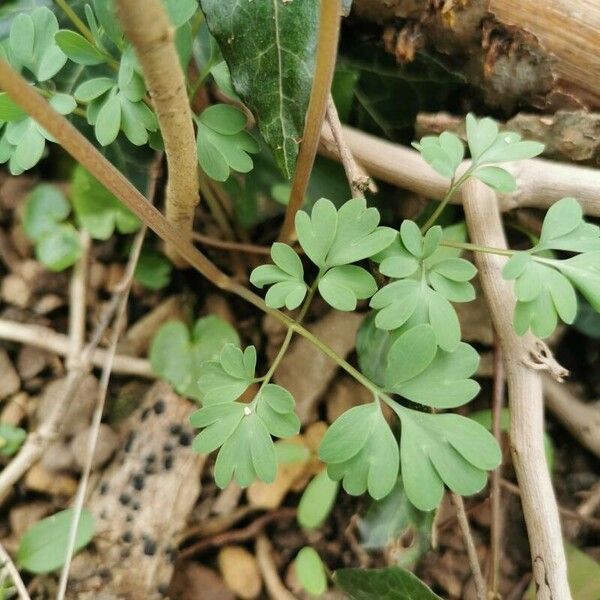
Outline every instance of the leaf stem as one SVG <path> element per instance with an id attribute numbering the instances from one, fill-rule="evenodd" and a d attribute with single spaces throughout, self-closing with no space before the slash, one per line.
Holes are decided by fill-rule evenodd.
<path id="1" fill-rule="evenodd" d="M 69 5 L 66 0 L 54 0 L 55 2 L 84 37 L 95 47 L 98 47 L 91 31 L 82 20 Z"/>
<path id="2" fill-rule="evenodd" d="M 486 246 L 481 246 L 476 244 L 465 242 L 458 242 L 450 240 L 442 240 L 440 243 L 441 246 L 456 248 L 475 252 L 479 252 L 504 256 L 512 256 L 517 253 L 517 251 L 508 249 L 498 248 Z"/>
<path id="3" fill-rule="evenodd" d="M 421 232 L 424 233 L 437 221 L 456 192 L 465 181 L 471 176 L 473 169 L 469 168 L 458 180 L 452 179 L 447 192 L 435 210 L 421 228 Z"/>

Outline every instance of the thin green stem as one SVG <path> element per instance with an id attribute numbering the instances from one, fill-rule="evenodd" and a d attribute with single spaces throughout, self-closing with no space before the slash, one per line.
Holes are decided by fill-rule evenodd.
<path id="1" fill-rule="evenodd" d="M 457 242 L 449 240 L 442 240 L 440 243 L 441 246 L 456 248 L 460 249 L 499 255 L 504 256 L 513 256 L 517 251 L 513 250 L 493 247 L 481 246 L 475 244 L 464 242 Z"/>
<path id="2" fill-rule="evenodd" d="M 453 178 L 451 181 L 448 191 L 435 210 L 422 227 L 420 232 L 425 233 L 431 226 L 435 224 L 456 192 L 461 186 L 472 174 L 472 168 L 469 168 L 457 181 Z"/>
<path id="3" fill-rule="evenodd" d="M 66 0 L 54 0 L 55 2 L 61 9 L 73 24 L 86 39 L 96 48 L 96 42 L 93 36 L 91 31 L 75 12 L 69 5 Z"/>

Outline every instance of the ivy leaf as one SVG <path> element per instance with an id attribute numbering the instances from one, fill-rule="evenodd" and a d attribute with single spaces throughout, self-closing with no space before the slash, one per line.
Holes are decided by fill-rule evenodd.
<path id="1" fill-rule="evenodd" d="M 23 429 L 12 425 L 8 423 L 0 423 L 0 456 L 8 457 L 14 455 L 19 449 L 21 447 L 27 436 L 27 432 Z"/>
<path id="2" fill-rule="evenodd" d="M 256 350 L 254 346 L 248 346 L 244 351 L 229 342 L 223 346 L 218 360 L 205 362 L 199 366 L 199 372 L 198 387 L 201 393 L 201 398 L 204 405 L 215 403 L 232 401 L 240 397 L 255 379 L 256 355 Z"/>
<path id="3" fill-rule="evenodd" d="M 71 197 L 78 220 L 94 239 L 105 240 L 110 238 L 115 230 L 124 234 L 132 233 L 138 230 L 140 226 L 140 220 L 132 213 L 110 192 L 86 170 L 78 165 L 73 172 L 71 190 Z"/>
<path id="4" fill-rule="evenodd" d="M 323 563 L 317 552 L 312 547 L 306 546 L 299 551 L 294 563 L 297 576 L 303 588 L 310 594 L 314 596 L 322 596 L 327 590 L 327 577 Z"/>
<path id="5" fill-rule="evenodd" d="M 357 198 L 349 200 L 337 211 L 331 201 L 323 198 L 315 203 L 310 216 L 305 211 L 299 211 L 296 216 L 296 228 L 301 245 L 311 260 L 320 268 L 344 265 L 364 259 L 379 253 L 391 244 L 396 234 L 391 228 L 378 226 L 380 218 L 378 210 L 372 207 L 367 209 L 365 198 Z"/>
<path id="6" fill-rule="evenodd" d="M 326 470 L 323 470 L 314 477 L 306 487 L 298 504 L 298 522 L 303 528 L 310 529 L 314 529 L 319 527 L 324 523 L 331 511 L 335 503 L 339 487 L 339 483 L 329 478 Z"/>
<path id="7" fill-rule="evenodd" d="M 435 335 L 430 326 L 424 325 L 409 330 L 396 341 L 389 351 L 386 381 L 386 388 L 412 401 L 439 409 L 456 407 L 465 404 L 474 398 L 481 388 L 476 381 L 469 378 L 476 372 L 479 362 L 479 355 L 473 347 L 465 343 L 460 343 L 452 353 L 435 347 Z M 411 355 L 409 344 L 414 344 L 415 350 Z M 428 334 L 426 327 L 432 330 Z M 417 329 L 422 339 L 417 336 Z M 435 355 L 432 359 L 432 350 Z"/>
<path id="8" fill-rule="evenodd" d="M 421 154 L 424 160 L 438 173 L 444 177 L 451 179 L 455 176 L 456 170 L 463 160 L 464 154 L 464 146 L 461 140 L 454 134 L 448 132 L 444 132 L 438 136 L 426 136 L 421 139 L 419 143 L 412 144 Z"/>
<path id="9" fill-rule="evenodd" d="M 366 491 L 375 499 L 383 498 L 391 491 L 398 477 L 399 459 L 398 445 L 384 417 L 378 402 L 369 404 L 355 407 L 342 414 L 327 431 L 319 449 L 319 456 L 327 465 L 327 471 L 332 480 L 343 480 L 343 486 L 347 493 L 358 496 Z"/>
<path id="10" fill-rule="evenodd" d="M 245 130 L 246 118 L 242 111 L 232 106 L 221 104 L 217 104 L 205 109 L 198 118 L 197 149 L 200 166 L 211 178 L 220 181 L 227 181 L 231 169 L 243 173 L 251 171 L 254 163 L 248 154 L 259 152 L 259 146 L 255 139 Z"/>
<path id="11" fill-rule="evenodd" d="M 93 45 L 85 38 L 77 32 L 70 30 L 60 30 L 53 36 L 58 46 L 67 57 L 77 64 L 88 66 L 102 64 L 106 61 L 106 57 Z"/>
<path id="12" fill-rule="evenodd" d="M 162 289 L 168 285 L 170 281 L 172 268 L 170 261 L 166 259 L 164 255 L 154 249 L 143 246 L 134 274 L 136 281 L 145 287 L 151 290 L 158 290 Z"/>
<path id="13" fill-rule="evenodd" d="M 198 386 L 198 380 L 201 374 L 201 367 L 204 362 L 217 360 L 222 350 L 226 344 L 239 345 L 239 338 L 236 331 L 231 325 L 214 315 L 211 315 L 197 320 L 191 331 L 182 321 L 172 321 L 163 325 L 153 339 L 149 353 L 149 358 L 153 372 L 165 379 L 172 385 L 178 393 L 199 401 L 204 398 Z"/>
<path id="14" fill-rule="evenodd" d="M 201 5 L 211 32 L 217 40 L 222 53 L 229 67 L 235 90 L 256 117 L 259 129 L 274 153 L 278 164 L 285 176 L 290 178 L 294 171 L 298 151 L 299 141 L 302 137 L 312 82 L 318 23 L 318 2 L 311 0 L 300 2 L 254 2 L 250 0 L 242 0 L 236 4 L 225 3 L 220 0 L 202 0 Z"/>
<path id="15" fill-rule="evenodd" d="M 268 483 L 274 482 L 277 470 L 277 462 L 275 449 L 271 436 L 286 437 L 297 434 L 300 428 L 300 422 L 294 411 L 294 401 L 288 391 L 276 385 L 266 384 L 250 405 L 229 401 L 228 395 L 220 396 L 217 401 L 210 403 L 204 402 L 204 407 L 189 417 L 193 426 L 205 428 L 196 437 L 192 446 L 198 453 L 208 453 L 220 447 L 215 466 L 215 480 L 219 487 L 225 487 L 234 476 L 239 485 L 246 487 L 257 478 Z M 238 348 L 225 347 L 221 354 L 220 362 L 224 372 L 232 379 L 246 377 L 254 373 L 255 354 L 249 351 L 251 347 L 247 348 L 245 357 Z"/>
<path id="16" fill-rule="evenodd" d="M 27 197 L 25 205 L 23 224 L 24 230 L 27 236 L 35 245 L 36 258 L 46 267 L 54 271 L 61 271 L 73 265 L 81 254 L 81 247 L 78 232 L 69 224 L 64 222 L 70 214 L 71 208 L 61 192 L 55 187 L 47 184 L 43 184 L 36 187 Z"/>
<path id="17" fill-rule="evenodd" d="M 375 280 L 370 273 L 364 269 L 355 265 L 345 265 L 334 267 L 326 272 L 324 276 L 319 280 L 318 288 L 321 295 L 333 308 L 343 311 L 351 311 L 355 310 L 359 299 L 365 299 L 370 297 L 376 292 L 377 288 Z"/>
<path id="18" fill-rule="evenodd" d="M 495 438 L 483 427 L 470 419 L 454 414 L 431 414 L 419 412 L 394 404 L 393 408 L 400 418 L 402 426 L 400 449 L 402 477 L 410 501 L 421 510 L 427 511 L 435 509 L 441 500 L 445 483 L 452 491 L 462 495 L 471 495 L 481 490 L 486 484 L 486 471 L 496 468 L 501 461 L 501 453 Z"/>
<path id="19" fill-rule="evenodd" d="M 304 271 L 302 263 L 295 251 L 288 245 L 277 242 L 271 246 L 271 255 L 275 265 L 261 265 L 253 270 L 250 277 L 250 282 L 260 288 L 269 285 L 273 286 L 268 290 L 265 299 L 267 305 L 273 308 L 280 308 L 284 306 L 290 310 L 297 308 L 302 303 L 307 292 L 307 286 L 304 281 Z"/>
<path id="20" fill-rule="evenodd" d="M 40 7 L 29 14 L 21 13 L 13 20 L 9 37 L 9 46 L 14 60 L 21 66 L 26 68 L 41 82 L 49 80 L 60 71 L 67 61 L 67 57 L 58 46 L 54 40 L 54 36 L 58 30 L 58 22 L 52 11 L 45 7 Z"/>
<path id="21" fill-rule="evenodd" d="M 379 600 L 443 600 L 412 573 L 399 567 L 388 567 L 380 569 L 369 569 L 347 568 L 337 570 L 334 575 L 334 581 L 348 596 L 352 600 L 371 600 L 375 598 Z"/>
<path id="22" fill-rule="evenodd" d="M 48 573 L 56 570 L 64 564 L 71 523 L 73 516 L 73 509 L 67 509 L 37 522 L 26 531 L 20 541 L 17 556 L 17 562 L 22 568 L 31 573 L 38 574 Z M 94 520 L 89 510 L 83 509 L 80 515 L 75 542 L 74 551 L 77 552 L 87 545 L 93 538 L 95 526 Z"/>

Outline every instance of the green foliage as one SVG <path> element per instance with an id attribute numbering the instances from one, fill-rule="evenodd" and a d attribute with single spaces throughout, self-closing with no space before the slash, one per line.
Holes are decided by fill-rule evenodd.
<path id="1" fill-rule="evenodd" d="M 375 279 L 366 269 L 349 263 L 365 259 L 378 253 L 392 242 L 396 233 L 390 228 L 378 226 L 380 218 L 376 208 L 366 208 L 366 202 L 362 197 L 347 201 L 338 211 L 332 201 L 321 199 L 316 202 L 310 215 L 303 211 L 297 212 L 296 227 L 300 244 L 308 257 L 319 268 L 318 289 L 323 299 L 338 310 L 351 311 L 356 308 L 358 300 L 371 297 L 377 289 Z M 275 265 L 263 265 L 253 270 L 250 281 L 258 287 L 274 284 L 267 293 L 265 300 L 268 305 L 274 308 L 286 307 L 291 310 L 302 303 L 308 288 L 304 280 L 304 271 L 299 256 L 288 246 L 276 242 L 272 248 L 271 254 Z"/>
<path id="2" fill-rule="evenodd" d="M 23 227 L 26 235 L 34 243 L 36 256 L 41 263 L 52 271 L 61 271 L 73 265 L 81 254 L 81 247 L 78 233 L 72 225 L 64 221 L 70 216 L 71 208 L 64 196 L 54 185 L 40 184 L 26 197 L 23 221 Z"/>
<path id="3" fill-rule="evenodd" d="M 133 214 L 110 192 L 87 171 L 82 167 L 77 165 L 72 175 L 71 196 L 78 222 L 87 230 L 92 238 L 100 240 L 110 239 L 115 230 L 124 234 L 132 233 L 138 230 L 140 226 L 140 220 Z"/>
<path id="4" fill-rule="evenodd" d="M 202 0 L 201 5 L 211 32 L 217 40 L 230 71 L 235 90 L 256 117 L 259 129 L 274 153 L 278 164 L 284 174 L 289 178 L 293 173 L 298 151 L 299 141 L 302 137 L 312 81 L 318 22 L 318 2 L 311 0 L 300 2 L 254 2 L 246 0 L 233 4 L 216 0 Z"/>
<path id="5" fill-rule="evenodd" d="M 170 284 L 172 266 L 169 260 L 161 253 L 154 249 L 143 246 L 135 271 L 134 276 L 137 282 L 149 289 L 154 291 L 162 289 Z"/>
<path id="6" fill-rule="evenodd" d="M 327 431 L 319 449 L 319 456 L 328 466 L 328 474 L 334 480 L 343 479 L 343 487 L 348 493 L 356 495 L 361 494 L 368 490 L 370 495 L 376 499 L 384 498 L 392 489 L 398 477 L 399 461 L 398 445 L 383 415 L 378 401 L 350 409 L 340 416 Z"/>
<path id="7" fill-rule="evenodd" d="M 201 167 L 210 177 L 218 181 L 224 181 L 228 179 L 231 169 L 245 174 L 253 169 L 253 162 L 249 154 L 259 152 L 259 146 L 255 139 L 245 130 L 246 118 L 243 112 L 235 107 L 223 104 L 216 104 L 204 110 L 197 119 L 198 130 L 197 137 L 197 145 L 198 159 Z"/>
<path id="8" fill-rule="evenodd" d="M 346 593 L 351 600 L 371 600 L 375 598 L 379 600 L 442 600 L 437 595 L 411 572 L 399 567 L 389 567 L 381 569 L 340 569 L 334 573 L 334 583 Z"/>
<path id="9" fill-rule="evenodd" d="M 546 214 L 538 244 L 526 252 L 518 252 L 511 257 L 503 269 L 503 275 L 506 279 L 515 280 L 515 293 L 517 300 L 514 315 L 514 328 L 521 336 L 530 328 L 537 336 L 546 337 L 554 333 L 559 317 L 564 323 L 573 324 L 577 314 L 577 289 L 596 311 L 600 311 L 600 227 L 584 222 L 580 204 L 573 198 L 563 198 L 552 206 Z M 547 257 L 549 251 L 562 251 L 580 253 L 572 257 L 561 260 Z"/>
<path id="10" fill-rule="evenodd" d="M 297 576 L 303 588 L 311 595 L 316 596 L 320 596 L 327 591 L 327 577 L 323 563 L 317 552 L 312 547 L 306 546 L 299 551 L 294 563 Z"/>
<path id="11" fill-rule="evenodd" d="M 21 539 L 17 555 L 17 561 L 20 566 L 27 571 L 36 574 L 49 573 L 61 567 L 64 563 L 71 522 L 74 514 L 72 508 L 57 513 L 38 522 L 28 529 Z M 87 545 L 93 538 L 95 526 L 93 517 L 89 511 L 83 509 L 80 515 L 75 542 L 74 551 L 77 552 Z"/>
<path id="12" fill-rule="evenodd" d="M 27 437 L 27 432 L 23 429 L 7 423 L 0 423 L 0 456 L 4 456 L 6 457 L 14 455 L 19 449 Z"/>
<path id="13" fill-rule="evenodd" d="M 338 492 L 339 485 L 337 481 L 330 479 L 326 470 L 323 470 L 312 479 L 305 489 L 298 505 L 298 521 L 301 526 L 308 529 L 312 529 L 320 527 L 328 517 L 334 505 Z"/>
<path id="14" fill-rule="evenodd" d="M 61 30 L 56 33 L 54 37 L 57 44 L 62 51 L 69 59 L 78 64 L 86 66 L 102 64 L 106 61 L 106 56 L 101 53 L 98 49 L 79 33 L 69 30 Z"/>
<path id="15" fill-rule="evenodd" d="M 198 319 L 191 330 L 182 321 L 172 321 L 165 324 L 159 329 L 152 342 L 149 354 L 150 361 L 153 371 L 159 376 L 171 383 L 177 392 L 198 401 L 202 400 L 203 396 L 197 383 L 201 373 L 200 368 L 204 362 L 217 360 L 225 345 L 230 344 L 239 345 L 239 337 L 233 327 L 218 317 L 211 315 L 206 317 Z"/>
<path id="16" fill-rule="evenodd" d="M 487 117 L 479 120 L 469 113 L 466 118 L 466 135 L 472 162 L 468 170 L 461 177 L 461 181 L 472 175 L 499 192 L 506 193 L 513 192 L 516 188 L 516 182 L 511 173 L 495 164 L 532 158 L 543 152 L 544 144 L 531 141 L 523 141 L 518 133 L 510 132 L 500 132 L 495 121 Z M 454 181 L 457 176 L 457 169 L 461 163 L 464 155 L 464 147 L 462 142 L 455 134 L 444 132 L 438 136 L 426 136 L 413 145 L 421 154 L 424 160 L 439 174 Z"/>

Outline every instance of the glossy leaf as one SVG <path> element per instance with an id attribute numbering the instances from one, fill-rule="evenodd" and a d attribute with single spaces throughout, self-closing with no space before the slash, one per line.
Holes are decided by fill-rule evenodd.
<path id="1" fill-rule="evenodd" d="M 302 2 L 274 2 L 243 0 L 235 4 L 214 0 L 202 0 L 201 5 L 211 32 L 217 40 L 222 53 L 229 67 L 235 90 L 256 117 L 260 131 L 274 153 L 278 164 L 285 176 L 290 177 L 294 171 L 299 142 L 303 135 L 304 121 L 310 95 L 314 65 L 314 56 L 318 25 L 318 1 L 306 0 Z"/>

